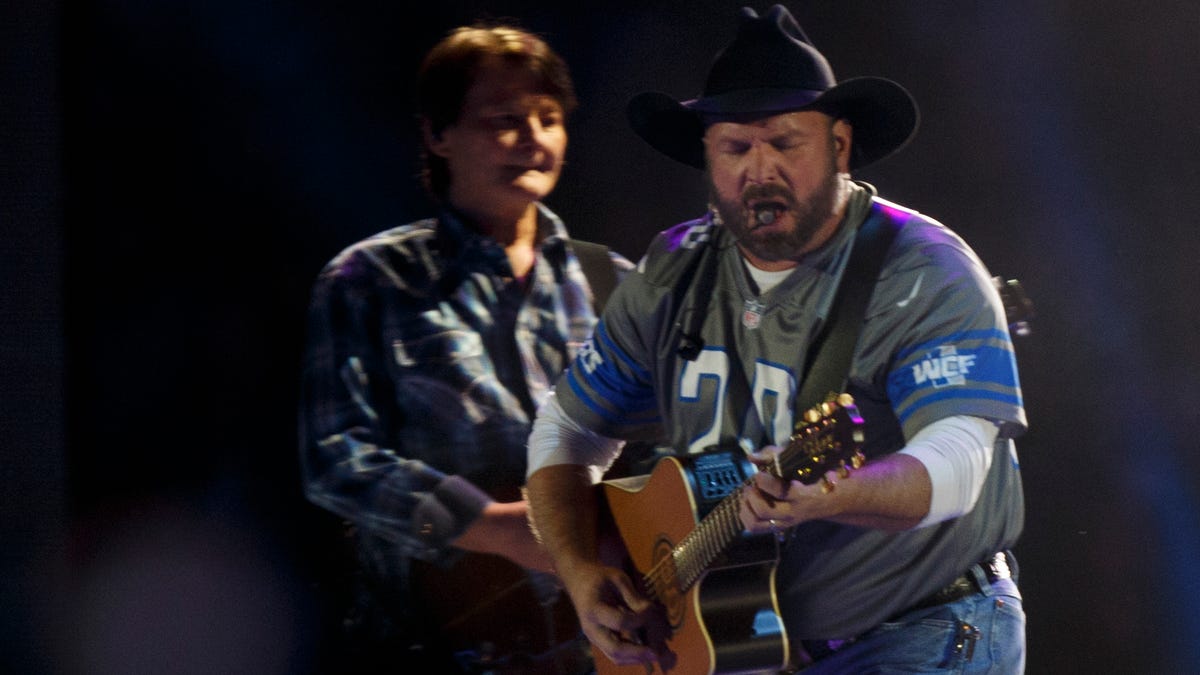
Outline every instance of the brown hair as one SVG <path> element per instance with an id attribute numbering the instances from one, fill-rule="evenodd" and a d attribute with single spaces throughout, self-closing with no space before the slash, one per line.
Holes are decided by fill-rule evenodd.
<path id="1" fill-rule="evenodd" d="M 478 75 L 481 63 L 488 57 L 498 57 L 504 64 L 524 69 L 534 76 L 540 91 L 556 99 L 566 114 L 576 107 L 574 88 L 565 62 L 540 38 L 524 30 L 508 25 L 476 25 L 456 28 L 430 50 L 419 69 L 417 81 L 418 114 L 429 124 L 431 132 L 436 136 L 460 118 L 467 93 Z M 435 198 L 442 198 L 449 186 L 450 178 L 447 162 L 422 145 L 422 182 Z"/>

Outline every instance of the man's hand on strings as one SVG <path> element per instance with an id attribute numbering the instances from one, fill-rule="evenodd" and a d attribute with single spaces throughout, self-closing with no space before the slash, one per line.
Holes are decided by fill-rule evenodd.
<path id="1" fill-rule="evenodd" d="M 639 592 L 627 575 L 620 570 L 597 563 L 573 565 L 570 570 L 560 570 L 560 576 L 577 612 L 582 629 L 590 642 L 617 665 L 631 665 L 653 663 L 656 659 L 654 651 L 640 639 L 639 635 L 654 608 L 654 604 Z"/>

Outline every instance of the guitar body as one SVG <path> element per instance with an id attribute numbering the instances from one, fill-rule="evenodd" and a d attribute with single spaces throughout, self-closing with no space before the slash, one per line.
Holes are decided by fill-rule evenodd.
<path id="1" fill-rule="evenodd" d="M 660 615 L 644 630 L 641 639 L 659 652 L 659 661 L 651 670 L 644 666 L 617 666 L 593 648 L 597 675 L 635 674 L 692 675 L 715 673 L 746 673 L 784 670 L 789 660 L 788 643 L 779 614 L 774 585 L 778 548 L 772 536 L 755 536 L 739 541 L 682 593 L 676 583 L 655 584 L 655 595 L 660 602 Z M 696 473 L 694 459 L 669 457 L 659 461 L 650 475 L 602 482 L 602 496 L 628 556 L 624 563 L 634 578 L 654 578 L 656 569 L 674 575 L 670 552 L 697 526 L 715 489 L 723 497 L 745 477 L 728 475 L 736 460 L 726 461 L 724 471 Z M 620 567 L 623 561 L 607 561 Z"/>
<path id="2" fill-rule="evenodd" d="M 479 553 L 466 553 L 452 566 L 445 568 L 418 561 L 413 562 L 413 589 L 428 610 L 427 618 L 444 645 L 455 653 L 471 655 L 472 666 L 499 673 L 519 673 L 523 675 L 578 675 L 589 671 L 586 642 L 583 638 L 572 604 L 549 575 L 534 575 L 503 557 Z"/>

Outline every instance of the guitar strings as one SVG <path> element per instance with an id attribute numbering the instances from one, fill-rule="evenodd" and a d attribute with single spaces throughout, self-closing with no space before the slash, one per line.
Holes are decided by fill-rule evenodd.
<path id="1" fill-rule="evenodd" d="M 690 588 L 708 566 L 743 529 L 737 514 L 740 504 L 741 493 L 749 484 L 748 479 L 728 498 L 721 501 L 669 554 L 659 559 L 643 577 L 643 583 L 652 599 L 663 600 L 667 585 L 681 593 Z"/>
<path id="2" fill-rule="evenodd" d="M 752 484 L 752 478 L 748 478 L 733 492 L 714 507 L 680 543 L 651 566 L 642 579 L 648 593 L 653 599 L 662 600 L 673 591 L 681 594 L 691 587 L 709 565 L 743 529 L 739 516 L 742 492 Z M 838 425 L 833 413 L 846 414 L 853 404 L 853 399 L 847 394 L 841 394 L 814 408 L 803 418 L 808 424 L 798 425 L 789 440 L 788 449 L 776 457 L 776 475 L 781 477 L 785 474 L 779 462 L 780 456 L 795 450 L 799 446 L 808 445 L 821 435 L 829 433 L 831 428 Z M 806 455 L 820 467 L 826 458 L 824 453 L 813 453 L 819 448 L 810 448 Z M 859 467 L 862 457 L 858 450 L 855 454 L 854 468 Z M 808 473 L 798 471 L 799 479 L 803 482 Z M 855 436 L 853 440 L 861 444 L 861 437 Z"/>

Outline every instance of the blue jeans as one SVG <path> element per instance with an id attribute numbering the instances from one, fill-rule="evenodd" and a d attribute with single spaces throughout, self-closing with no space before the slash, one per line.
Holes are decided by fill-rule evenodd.
<path id="1" fill-rule="evenodd" d="M 983 590 L 957 601 L 904 614 L 863 634 L 852 643 L 803 670 L 803 675 L 885 675 L 903 673 L 935 673 L 1015 675 L 1024 672 L 1026 655 L 1025 620 L 1021 597 L 1015 579 L 1001 579 L 989 585 L 981 570 L 976 567 L 972 569 Z"/>

